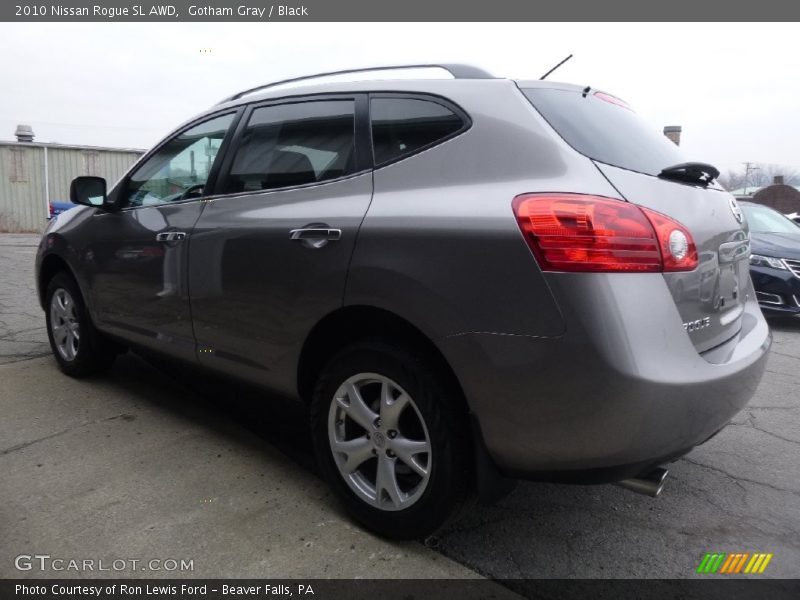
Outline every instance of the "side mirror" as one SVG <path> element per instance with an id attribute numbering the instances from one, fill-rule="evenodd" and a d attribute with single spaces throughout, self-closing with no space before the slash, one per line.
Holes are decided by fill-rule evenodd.
<path id="1" fill-rule="evenodd" d="M 91 176 L 81 176 L 72 180 L 70 187 L 70 199 L 72 203 L 77 204 L 95 207 L 101 207 L 106 206 L 107 201 L 106 190 L 106 182 L 104 178 Z"/>

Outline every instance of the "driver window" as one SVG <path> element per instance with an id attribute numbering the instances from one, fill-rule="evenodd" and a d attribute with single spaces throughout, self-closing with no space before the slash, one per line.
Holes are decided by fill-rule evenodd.
<path id="1" fill-rule="evenodd" d="M 203 196 L 203 188 L 207 180 L 218 151 L 235 115 L 227 114 L 204 122 L 183 132 L 170 140 L 165 144 L 133 173 L 128 182 L 125 198 L 125 206 L 143 206 L 156 205 Z"/>

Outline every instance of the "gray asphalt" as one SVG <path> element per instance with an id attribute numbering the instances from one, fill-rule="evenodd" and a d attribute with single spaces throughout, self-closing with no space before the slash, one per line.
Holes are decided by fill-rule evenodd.
<path id="1" fill-rule="evenodd" d="M 10 363 L 46 355 L 49 351 L 46 332 L 43 323 L 43 313 L 36 299 L 33 275 L 33 265 L 39 236 L 24 234 L 0 234 L 0 364 Z"/>
<path id="2" fill-rule="evenodd" d="M 337 564 L 307 547 L 352 552 L 341 539 L 356 539 L 366 549 L 345 576 L 470 576 L 449 558 L 482 575 L 497 578 L 689 578 L 706 552 L 767 552 L 775 554 L 764 576 L 798 578 L 800 569 L 800 321 L 772 322 L 775 341 L 765 377 L 750 405 L 722 433 L 674 464 L 663 495 L 653 500 L 613 486 L 576 486 L 524 483 L 494 507 L 478 507 L 448 529 L 422 544 L 388 545 L 351 528 L 330 500 L 315 474 L 303 411 L 244 387 L 212 380 L 199 380 L 172 365 L 149 363 L 131 354 L 121 359 L 108 377 L 77 383 L 58 374 L 48 355 L 42 314 L 33 295 L 32 266 L 36 237 L 4 235 L 0 237 L 0 365 L 3 426 L 0 430 L 0 467 L 13 484 L 0 490 L 0 525 L 13 524 L 13 536 L 4 540 L 3 548 L 60 543 L 64 552 L 119 549 L 140 553 L 146 539 L 155 540 L 162 553 L 192 552 L 217 565 L 193 576 L 225 575 L 224 567 L 241 576 L 289 576 L 301 573 L 330 577 Z M 292 521 L 281 528 L 269 523 L 290 517 L 294 505 L 310 502 L 308 518 L 331 532 Z M 202 494 L 195 488 L 218 453 L 220 481 Z M 260 530 L 277 540 L 269 560 L 260 555 L 270 542 L 256 543 Z M 214 527 L 227 526 L 207 540 L 190 533 L 191 527 Z M 88 476 L 106 460 L 115 465 L 112 477 Z M 219 502 L 216 515 L 205 515 L 190 502 Z M 132 513 L 120 526 L 113 521 L 119 503 Z M 256 507 L 251 497 L 260 493 L 277 508 Z M 62 545 L 82 527 L 88 528 L 78 543 Z M 280 479 L 281 486 L 260 486 L 264 476 Z M 299 526 L 304 535 L 289 536 L 286 527 Z M 0 575 L 9 573 L 5 556 L 0 556 Z M 160 502 L 158 488 L 167 488 L 169 502 Z M 162 537 L 137 531 L 136 527 L 156 529 Z M 23 521 L 7 508 L 10 504 L 22 510 Z M 132 497 L 137 488 L 145 495 L 139 504 Z M 128 443 L 145 454 L 130 456 Z M 258 570 L 269 563 L 270 573 Z"/>

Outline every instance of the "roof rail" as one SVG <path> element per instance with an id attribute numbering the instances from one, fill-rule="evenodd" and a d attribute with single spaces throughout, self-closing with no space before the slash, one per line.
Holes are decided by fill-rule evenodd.
<path id="1" fill-rule="evenodd" d="M 330 76 L 377 71 L 430 68 L 440 68 L 446 70 L 456 79 L 492 79 L 493 75 L 482 69 L 471 65 L 455 64 L 413 64 L 411 65 L 395 65 L 341 70 L 321 73 L 277 81 L 258 86 L 244 90 L 224 99 L 216 104 L 223 104 L 240 98 L 254 92 L 276 86 L 307 80 Z"/>

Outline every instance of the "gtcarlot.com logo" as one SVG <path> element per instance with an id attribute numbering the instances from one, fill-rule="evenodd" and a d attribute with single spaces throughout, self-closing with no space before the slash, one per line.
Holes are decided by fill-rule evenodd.
<path id="1" fill-rule="evenodd" d="M 39 554 L 30 555 L 22 554 L 14 558 L 15 568 L 20 571 L 53 571 L 86 572 L 109 571 L 194 571 L 193 559 L 154 558 L 150 559 L 132 558 L 118 558 L 114 560 L 90 558 L 75 558 L 53 557 L 51 555 Z"/>
<path id="2" fill-rule="evenodd" d="M 771 553 L 745 553 L 706 553 L 696 570 L 697 574 L 763 574 L 774 555 Z"/>

